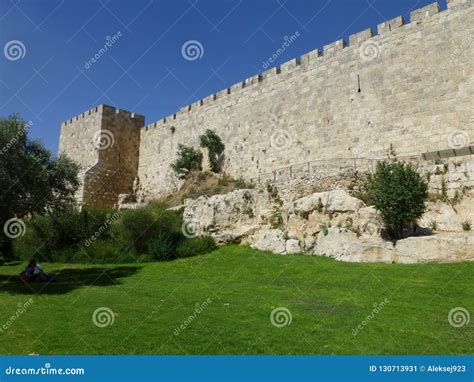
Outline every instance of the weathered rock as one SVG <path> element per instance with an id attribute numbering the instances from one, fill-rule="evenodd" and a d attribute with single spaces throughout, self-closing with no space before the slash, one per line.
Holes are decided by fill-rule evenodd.
<path id="1" fill-rule="evenodd" d="M 382 222 L 378 213 L 373 207 L 365 207 L 362 201 L 351 196 L 346 192 L 342 190 L 328 191 L 330 192 L 315 193 L 309 196 L 297 200 L 287 205 L 285 209 L 284 218 L 286 231 L 289 238 L 299 240 L 302 244 L 304 249 L 309 250 L 314 247 L 319 233 L 331 226 L 343 228 L 362 234 L 364 236 L 380 236 L 382 228 Z"/>
<path id="2" fill-rule="evenodd" d="M 456 232 L 462 231 L 462 217 L 458 215 L 452 206 L 442 202 L 432 203 L 431 202 L 427 204 L 427 210 L 418 223 L 422 227 L 432 228 L 434 224 L 437 231 L 449 231 Z"/>
<path id="3" fill-rule="evenodd" d="M 382 219 L 380 215 L 373 205 L 368 207 L 365 207 L 358 210 L 356 217 L 355 225 L 358 232 L 360 232 L 362 236 L 373 236 L 380 237 L 383 228 L 383 224 Z"/>
<path id="4" fill-rule="evenodd" d="M 251 239 L 251 246 L 256 249 L 260 250 L 269 251 L 279 254 L 286 254 L 286 245 L 284 237 L 284 233 L 279 229 L 269 229 L 267 230 L 263 230 L 259 232 L 253 237 Z"/>
<path id="5" fill-rule="evenodd" d="M 364 205 L 362 201 L 349 195 L 345 190 L 334 190 L 326 192 L 316 193 L 309 196 L 301 198 L 289 204 L 287 208 L 287 215 L 297 215 L 304 216 L 314 211 L 329 213 L 354 212 L 363 207 Z"/>
<path id="6" fill-rule="evenodd" d="M 331 257 L 341 261 L 354 262 L 392 262 L 394 258 L 393 243 L 377 238 L 370 239 L 362 237 L 351 231 L 344 228 L 332 227 L 325 231 L 319 233 L 316 245 L 312 254 Z"/>
<path id="7" fill-rule="evenodd" d="M 223 195 L 216 195 L 209 197 L 202 196 L 195 200 L 187 200 L 183 216 L 185 224 L 190 224 L 194 225 L 193 230 L 198 234 L 210 234 L 216 238 L 219 242 L 236 242 L 254 233 L 260 226 L 265 224 L 270 213 L 271 207 L 271 203 L 266 192 L 250 189 L 234 191 Z"/>
<path id="8" fill-rule="evenodd" d="M 290 239 L 286 241 L 285 248 L 285 252 L 288 254 L 292 254 L 301 253 L 302 251 L 301 246 L 300 248 L 299 240 L 294 239 Z"/>
<path id="9" fill-rule="evenodd" d="M 395 261 L 398 263 L 422 263 L 433 262 L 446 263 L 466 261 L 474 261 L 474 234 L 469 233 L 447 233 L 428 236 L 412 237 L 397 241 L 395 249 L 396 251 Z"/>

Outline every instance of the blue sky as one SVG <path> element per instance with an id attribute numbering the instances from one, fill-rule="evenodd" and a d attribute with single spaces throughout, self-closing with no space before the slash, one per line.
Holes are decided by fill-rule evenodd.
<path id="1" fill-rule="evenodd" d="M 298 32 L 299 36 L 271 66 L 274 66 L 312 50 L 370 27 L 376 29 L 376 24 L 402 14 L 408 19 L 410 11 L 428 4 L 433 0 L 179 0 L 0 0 L 0 42 L 3 53 L 0 57 L 0 116 L 6 116 L 12 113 L 20 113 L 25 120 L 32 121 L 31 135 L 42 139 L 51 150 L 57 150 L 61 122 L 94 106 L 103 103 L 145 115 L 147 124 L 173 113 L 182 107 L 264 70 L 263 63 L 269 59 L 288 37 Z M 198 50 L 198 56 L 193 56 L 193 48 L 183 55 L 183 45 L 190 41 Z M 95 63 L 89 61 L 108 43 L 107 51 L 99 56 Z M 445 9 L 445 0 L 439 3 Z"/>

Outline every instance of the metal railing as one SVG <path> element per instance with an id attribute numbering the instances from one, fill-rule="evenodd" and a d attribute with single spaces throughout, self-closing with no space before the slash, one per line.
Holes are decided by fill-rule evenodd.
<path id="1" fill-rule="evenodd" d="M 376 162 L 383 159 L 353 158 L 335 158 L 337 159 L 322 160 L 318 160 L 300 163 L 276 169 L 268 173 L 263 173 L 251 178 L 250 181 L 256 183 L 268 182 L 275 183 L 284 180 L 299 178 L 303 176 L 310 176 L 314 175 L 325 176 L 333 175 L 343 171 L 350 170 L 362 172 L 372 172 L 375 168 Z"/>

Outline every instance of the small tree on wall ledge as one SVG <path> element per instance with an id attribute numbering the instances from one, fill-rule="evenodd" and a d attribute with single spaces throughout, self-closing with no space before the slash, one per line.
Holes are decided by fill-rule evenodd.
<path id="1" fill-rule="evenodd" d="M 204 134 L 200 136 L 200 143 L 201 147 L 208 149 L 208 156 L 210 165 L 213 172 L 217 173 L 221 172 L 223 159 L 223 153 L 225 149 L 225 146 L 221 139 L 213 130 L 207 129 Z"/>
<path id="2" fill-rule="evenodd" d="M 428 197 L 428 187 L 426 183 L 418 173 L 412 164 L 396 161 L 385 161 L 377 163 L 376 171 L 369 178 L 365 186 L 369 203 L 374 205 L 376 209 L 380 211 L 388 232 L 393 239 L 401 239 L 405 230 L 410 223 L 415 223 L 423 214 L 426 208 L 425 203 Z"/>
<path id="3" fill-rule="evenodd" d="M 176 172 L 179 177 L 183 179 L 187 177 L 187 175 L 193 171 L 202 171 L 202 162 L 203 156 L 201 152 L 191 147 L 185 145 L 179 144 L 178 147 L 177 157 L 176 161 L 171 164 L 171 168 Z"/>

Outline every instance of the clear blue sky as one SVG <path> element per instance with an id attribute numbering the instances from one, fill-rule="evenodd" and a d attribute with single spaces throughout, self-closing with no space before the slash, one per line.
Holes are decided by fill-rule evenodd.
<path id="1" fill-rule="evenodd" d="M 60 122 L 102 103 L 146 115 L 146 124 L 171 114 L 182 107 L 264 70 L 262 65 L 282 45 L 285 37 L 299 32 L 300 36 L 272 66 L 274 66 L 312 50 L 370 27 L 375 28 L 382 21 L 401 15 L 407 18 L 411 10 L 429 4 L 431 0 L 165 0 L 0 0 L 0 40 L 2 51 L 0 58 L 0 116 L 19 112 L 24 119 L 33 121 L 31 136 L 41 138 L 50 149 L 57 151 Z M 182 45 L 190 40 L 197 40 L 202 46 L 202 56 L 194 60 L 183 58 Z M 94 64 L 86 64 L 108 41 L 110 46 Z M 20 56 L 13 43 L 5 54 L 5 46 L 12 40 L 21 41 Z"/>

